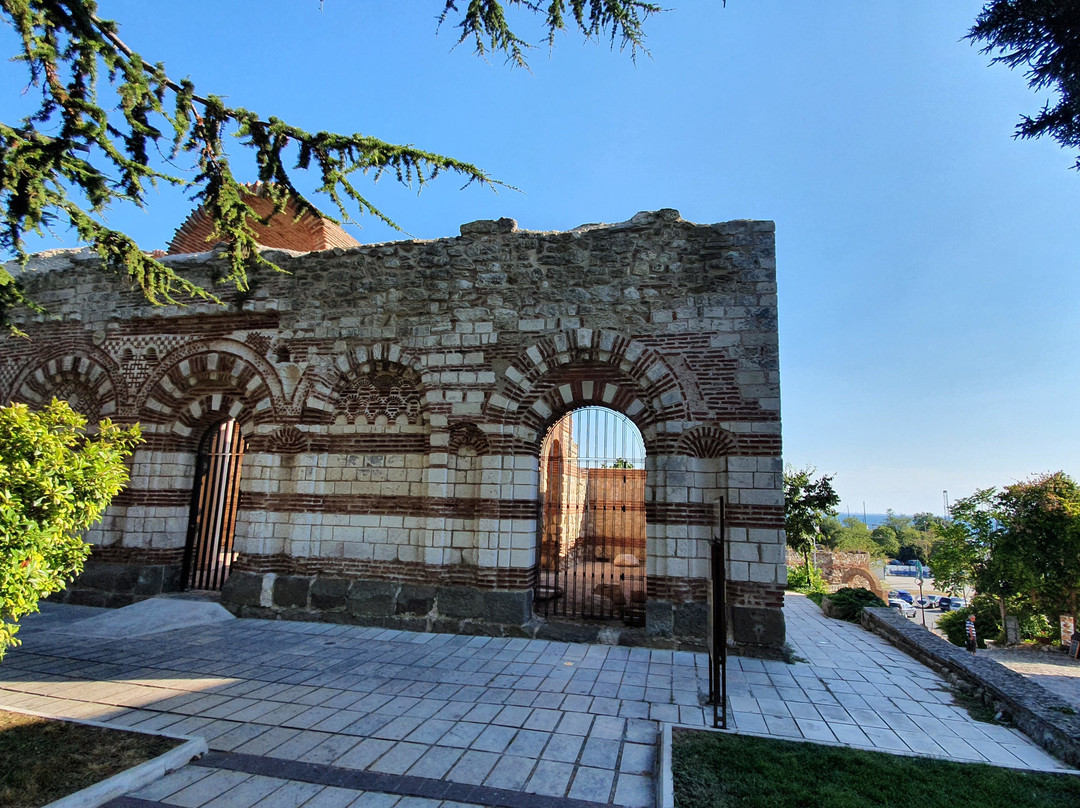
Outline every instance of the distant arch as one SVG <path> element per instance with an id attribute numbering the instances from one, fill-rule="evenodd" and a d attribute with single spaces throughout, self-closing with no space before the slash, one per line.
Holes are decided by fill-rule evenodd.
<path id="1" fill-rule="evenodd" d="M 856 568 L 847 570 L 841 577 L 841 582 L 842 586 L 859 586 L 868 589 L 884 601 L 886 601 L 885 593 L 879 582 L 870 571 L 860 568 Z"/>
<path id="2" fill-rule="evenodd" d="M 738 454 L 738 447 L 734 435 L 716 426 L 701 426 L 687 431 L 680 435 L 677 445 L 677 454 L 696 458 L 715 459 Z"/>

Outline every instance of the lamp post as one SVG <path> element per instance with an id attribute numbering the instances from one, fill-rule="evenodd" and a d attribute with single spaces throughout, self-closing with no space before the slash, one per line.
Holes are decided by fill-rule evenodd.
<path id="1" fill-rule="evenodd" d="M 919 592 L 920 608 L 923 628 L 926 628 L 925 607 L 926 609 L 923 591 L 923 587 L 924 579 L 922 561 L 916 558 L 916 562 L 918 566 L 918 575 L 916 582 L 919 587 Z"/>

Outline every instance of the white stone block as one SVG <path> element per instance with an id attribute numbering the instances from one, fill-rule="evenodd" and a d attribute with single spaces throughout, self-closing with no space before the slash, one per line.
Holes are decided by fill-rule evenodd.
<path id="1" fill-rule="evenodd" d="M 757 562 L 761 560 L 759 554 L 758 545 L 744 542 L 733 542 L 728 544 L 729 550 L 729 556 L 730 560 L 734 561 Z"/>
<path id="2" fill-rule="evenodd" d="M 753 582 L 770 583 L 775 583 L 777 580 L 777 566 L 773 564 L 759 563 L 749 563 L 749 580 Z"/>
<path id="3" fill-rule="evenodd" d="M 373 560 L 378 561 L 393 561 L 397 560 L 398 552 L 400 548 L 394 545 L 382 544 L 377 543 L 373 545 Z"/>

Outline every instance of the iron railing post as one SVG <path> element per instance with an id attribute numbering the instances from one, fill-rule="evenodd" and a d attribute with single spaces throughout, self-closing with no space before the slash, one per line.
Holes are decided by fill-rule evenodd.
<path id="1" fill-rule="evenodd" d="M 726 549 L 725 502 L 721 498 L 717 504 L 718 513 L 714 536 L 710 543 L 711 557 L 711 637 L 709 651 L 709 696 L 713 709 L 713 726 L 727 729 L 727 621 L 726 598 Z"/>

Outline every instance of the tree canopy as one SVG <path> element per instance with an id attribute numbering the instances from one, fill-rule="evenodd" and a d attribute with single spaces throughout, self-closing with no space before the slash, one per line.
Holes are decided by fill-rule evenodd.
<path id="1" fill-rule="evenodd" d="M 225 104 L 223 96 L 199 91 L 190 80 L 168 73 L 164 64 L 142 56 L 121 38 L 118 23 L 99 17 L 95 0 L 0 0 L 0 10 L 19 38 L 22 50 L 14 57 L 28 68 L 29 88 L 41 97 L 36 110 L 19 121 L 0 121 L 0 249 L 26 262 L 25 234 L 68 225 L 110 268 L 127 275 L 153 303 L 167 303 L 190 297 L 217 298 L 141 249 L 130 236 L 107 226 L 103 215 L 112 204 L 146 205 L 148 189 L 159 183 L 189 187 L 215 223 L 217 240 L 226 244 L 229 270 L 220 281 L 245 291 L 252 266 L 273 264 L 260 257 L 249 222 L 259 217 L 244 199 L 243 178 L 264 183 L 278 213 L 292 197 L 304 212 L 323 215 L 293 182 L 293 171 L 312 171 L 319 179 L 318 193 L 325 195 L 342 220 L 351 220 L 350 211 L 371 215 L 396 227 L 389 215 L 376 207 L 356 182 L 364 174 L 372 181 L 388 174 L 403 184 L 421 187 L 445 172 L 492 188 L 500 183 L 472 163 L 360 133 L 309 132 L 276 117 Z M 512 65 L 526 67 L 531 43 L 506 17 L 510 7 L 541 21 L 538 41 L 553 45 L 556 32 L 575 29 L 587 39 L 604 39 L 636 56 L 643 48 L 643 22 L 661 7 L 641 0 L 471 0 L 460 9 L 457 0 L 444 0 L 437 22 L 460 30 L 458 44 L 471 43 L 477 55 L 500 54 Z M 32 305 L 15 277 L 0 266 L 0 326 L 6 325 L 13 305 Z M 246 170 L 234 171 L 227 143 L 237 137 L 252 165 Z M 177 166 L 195 169 L 194 180 L 185 179 Z"/>
<path id="2" fill-rule="evenodd" d="M 835 517 L 840 499 L 832 485 L 832 476 L 824 475 L 815 478 L 817 470 L 810 466 L 802 469 L 787 467 L 783 475 L 785 502 L 785 528 L 788 546 L 802 555 L 807 566 L 811 563 L 810 555 L 827 517 Z"/>
<path id="3" fill-rule="evenodd" d="M 998 600 L 1002 617 L 1009 611 L 1041 614 L 1053 619 L 1061 612 L 1075 613 L 1080 592 L 1080 486 L 1063 471 L 1039 476 L 1000 489 L 984 489 L 953 504 L 949 521 L 933 526 L 936 537 L 930 561 L 935 582 L 948 591 L 971 587 Z"/>
<path id="4" fill-rule="evenodd" d="M 1054 103 L 1047 102 L 1035 116 L 1023 115 L 1016 129 L 1016 136 L 1022 138 L 1051 137 L 1064 147 L 1080 149 L 1080 4 L 1072 0 L 993 0 L 984 6 L 968 35 L 969 40 L 985 44 L 981 51 L 993 55 L 992 62 L 1023 69 L 1030 87 L 1037 92 L 1050 91 L 1056 95 Z M 1080 170 L 1080 155 L 1074 167 Z"/>

